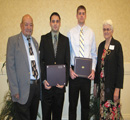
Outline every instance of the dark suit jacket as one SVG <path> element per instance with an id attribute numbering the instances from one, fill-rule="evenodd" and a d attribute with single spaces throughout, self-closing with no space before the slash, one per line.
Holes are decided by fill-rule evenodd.
<path id="1" fill-rule="evenodd" d="M 122 48 L 120 42 L 116 40 L 113 37 L 110 43 L 110 45 L 111 45 L 115 46 L 113 51 L 112 49 L 110 55 L 106 55 L 106 58 L 104 59 L 105 63 L 104 67 L 105 81 L 105 95 L 106 99 L 112 99 L 113 97 L 114 89 L 117 88 L 123 88 L 123 82 L 124 72 L 123 59 L 123 55 Z M 99 45 L 98 52 L 98 60 L 96 69 L 95 78 L 94 82 L 97 83 L 101 82 L 100 81 L 101 64 L 101 59 L 105 43 L 105 41 L 104 41 Z"/>
<path id="2" fill-rule="evenodd" d="M 40 51 L 40 55 L 41 71 L 41 77 L 42 81 L 46 80 L 46 65 L 62 64 L 65 64 L 66 66 L 66 81 L 70 80 L 69 79 L 69 75 L 70 61 L 70 55 L 69 42 L 68 38 L 63 35 L 60 33 L 59 32 L 59 37 L 58 41 L 57 50 L 56 58 L 55 59 L 54 52 L 52 38 L 51 32 L 45 35 L 41 36 Z"/>

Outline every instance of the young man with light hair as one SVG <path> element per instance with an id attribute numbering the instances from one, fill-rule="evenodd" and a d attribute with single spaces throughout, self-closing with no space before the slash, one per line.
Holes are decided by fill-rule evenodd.
<path id="1" fill-rule="evenodd" d="M 88 120 L 89 112 L 90 91 L 91 84 L 91 80 L 93 80 L 95 75 L 95 70 L 97 59 L 97 53 L 96 49 L 95 36 L 92 30 L 93 29 L 91 29 L 85 25 L 86 15 L 86 8 L 82 5 L 80 5 L 77 9 L 77 13 L 76 18 L 77 16 L 78 25 L 70 30 L 68 34 L 69 39 L 70 43 L 70 54 L 71 58 L 70 65 L 71 63 L 70 71 L 69 90 L 69 120 L 76 120 L 76 116 L 77 112 L 76 111 L 78 102 L 79 94 L 80 92 L 81 106 L 81 120 Z M 75 57 L 92 58 L 92 71 L 90 75 L 86 78 L 78 77 L 78 76 L 74 71 L 74 61 Z M 81 37 L 83 41 L 83 43 L 79 43 L 81 42 Z M 82 49 L 81 47 L 82 45 Z"/>

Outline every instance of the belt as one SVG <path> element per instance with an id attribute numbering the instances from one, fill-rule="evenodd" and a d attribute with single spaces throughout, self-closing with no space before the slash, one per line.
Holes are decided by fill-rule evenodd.
<path id="1" fill-rule="evenodd" d="M 30 84 L 36 84 L 36 86 L 39 82 L 40 84 L 40 79 L 36 80 L 30 80 Z"/>

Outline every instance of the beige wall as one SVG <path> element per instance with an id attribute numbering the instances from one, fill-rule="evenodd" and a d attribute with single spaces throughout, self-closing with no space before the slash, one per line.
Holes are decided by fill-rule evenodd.
<path id="1" fill-rule="evenodd" d="M 50 31 L 49 21 L 49 17 L 52 12 L 56 11 L 61 15 L 62 21 L 62 25 L 60 31 L 64 34 L 66 35 L 70 28 L 71 28 L 77 24 L 77 21 L 75 16 L 77 5 L 78 7 L 81 3 L 82 4 L 87 8 L 87 17 L 86 24 L 94 30 L 96 36 L 97 46 L 98 46 L 101 41 L 104 40 L 102 33 L 102 21 L 109 18 L 113 20 L 115 32 L 114 30 L 114 37 L 119 40 L 122 44 L 124 53 L 124 58 L 125 62 L 130 62 L 130 54 L 129 50 L 130 40 L 130 14 L 129 16 L 130 8 L 130 0 L 0 0 L 0 62 L 1 62 L 5 61 L 6 47 L 8 37 L 16 34 L 20 32 L 20 28 L 19 25 L 21 21 L 21 17 L 25 14 L 29 13 L 33 18 L 34 20 L 34 31 L 33 36 L 38 40 L 36 41 L 40 42 L 40 36 Z"/>
<path id="2" fill-rule="evenodd" d="M 129 53 L 130 39 L 130 0 L 47 0 L 0 0 L 0 67 L 5 60 L 6 48 L 8 37 L 16 34 L 20 32 L 20 27 L 19 25 L 21 21 L 21 19 L 23 15 L 28 13 L 33 17 L 34 21 L 34 31 L 33 36 L 38 40 L 36 41 L 40 42 L 40 38 L 42 34 L 45 34 L 50 31 L 49 21 L 49 17 L 52 12 L 56 11 L 61 15 L 62 23 L 60 31 L 65 35 L 66 35 L 70 28 L 74 27 L 77 23 L 76 17 L 76 8 L 81 4 L 83 4 L 87 9 L 87 16 L 86 25 L 87 25 L 92 28 L 95 33 L 97 45 L 98 46 L 101 41 L 104 40 L 102 32 L 102 24 L 103 20 L 108 19 L 112 19 L 112 20 L 114 24 L 114 38 L 118 39 L 121 43 L 123 48 L 125 65 L 125 73 L 124 88 L 122 91 L 121 102 L 122 100 L 122 112 L 126 119 L 124 120 L 130 120 L 130 109 L 128 104 L 129 104 L 130 95 L 128 94 L 130 81 L 129 82 L 130 76 L 130 51 Z M 0 103 L 2 102 L 3 96 L 7 90 L 8 88 L 7 84 L 6 83 L 6 72 L 4 76 L 0 74 L 0 86 L 1 84 L 0 93 Z M 63 116 L 67 117 L 67 113 L 68 107 L 65 105 L 68 105 L 68 93 L 67 91 L 66 96 L 64 111 Z M 77 110 L 80 110 L 80 106 L 79 109 Z"/>

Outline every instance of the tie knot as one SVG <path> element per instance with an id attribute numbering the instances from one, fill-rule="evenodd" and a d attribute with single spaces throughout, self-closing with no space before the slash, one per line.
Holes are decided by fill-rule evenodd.
<path id="1" fill-rule="evenodd" d="M 27 38 L 28 42 L 30 42 L 30 38 Z"/>
<path id="2" fill-rule="evenodd" d="M 83 32 L 83 28 L 82 27 L 80 31 Z"/>
<path id="3" fill-rule="evenodd" d="M 30 39 L 31 38 L 27 38 L 28 42 Z"/>
<path id="4" fill-rule="evenodd" d="M 57 39 L 57 35 L 55 33 L 54 37 L 56 41 Z"/>

